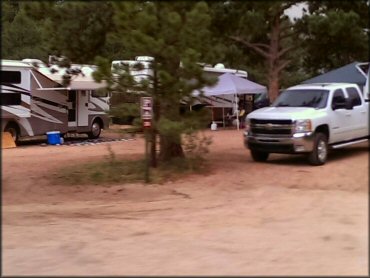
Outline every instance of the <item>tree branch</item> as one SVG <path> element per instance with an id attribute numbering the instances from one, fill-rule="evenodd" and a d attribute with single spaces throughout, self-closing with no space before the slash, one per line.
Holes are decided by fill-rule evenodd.
<path id="1" fill-rule="evenodd" d="M 241 38 L 237 36 L 229 36 L 229 38 L 237 42 L 239 42 L 243 44 L 247 47 L 252 49 L 256 51 L 257 53 L 266 58 L 269 58 L 269 53 L 261 49 L 261 45 L 257 44 L 254 44 L 244 40 Z"/>
<path id="2" fill-rule="evenodd" d="M 264 48 L 268 50 L 269 50 L 270 46 L 266 44 L 262 43 L 250 43 L 253 45 L 257 47 Z"/>
<path id="3" fill-rule="evenodd" d="M 283 49 L 282 50 L 278 52 L 277 56 L 278 58 L 282 56 L 286 53 L 293 49 L 294 48 L 296 47 L 293 46 L 289 46 L 291 47 L 285 47 L 287 48 Z"/>
<path id="4" fill-rule="evenodd" d="M 287 60 L 283 61 L 283 59 L 280 64 L 279 62 L 279 66 L 275 69 L 277 73 L 281 72 L 291 61 L 292 60 Z"/>

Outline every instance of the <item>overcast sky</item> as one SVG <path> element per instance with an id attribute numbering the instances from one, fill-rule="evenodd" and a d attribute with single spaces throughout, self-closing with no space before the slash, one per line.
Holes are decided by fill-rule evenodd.
<path id="1" fill-rule="evenodd" d="M 298 18 L 302 17 L 303 13 L 303 7 L 308 8 L 307 5 L 308 4 L 302 3 L 295 5 L 285 11 L 285 14 L 288 15 L 291 20 L 295 19 L 294 18 L 294 17 Z"/>

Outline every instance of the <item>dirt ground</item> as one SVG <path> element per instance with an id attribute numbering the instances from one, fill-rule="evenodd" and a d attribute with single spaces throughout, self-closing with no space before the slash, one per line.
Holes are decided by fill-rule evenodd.
<path id="1" fill-rule="evenodd" d="M 309 166 L 303 156 L 273 154 L 267 163 L 254 163 L 242 142 L 242 131 L 232 130 L 207 131 L 213 140 L 208 158 L 211 164 L 211 172 L 206 175 L 192 175 L 178 181 L 169 181 L 161 185 L 134 184 L 105 186 L 87 185 L 64 186 L 52 184 L 48 178 L 58 167 L 102 159 L 108 154 L 107 145 L 111 145 L 114 152 L 121 157 L 141 156 L 145 147 L 140 137 L 133 140 L 80 146 L 53 146 L 27 145 L 2 151 L 2 249 L 2 259 L 3 275 L 218 275 L 368 275 L 368 203 L 368 144 L 361 144 L 332 152 L 326 165 L 318 167 Z M 102 137 L 110 137 L 111 133 L 104 133 Z"/>

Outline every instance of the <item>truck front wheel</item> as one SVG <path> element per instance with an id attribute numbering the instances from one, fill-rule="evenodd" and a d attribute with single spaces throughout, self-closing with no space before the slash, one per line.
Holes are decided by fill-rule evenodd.
<path id="1" fill-rule="evenodd" d="M 314 144 L 313 151 L 308 155 L 308 159 L 311 165 L 320 166 L 318 165 L 323 165 L 327 161 L 328 151 L 328 140 L 326 135 L 322 133 L 317 133 L 315 136 L 314 140 Z"/>
<path id="2" fill-rule="evenodd" d="M 252 157 L 254 161 L 260 162 L 264 162 L 268 159 L 269 153 L 267 152 L 263 152 L 254 150 L 250 150 L 251 154 Z"/>

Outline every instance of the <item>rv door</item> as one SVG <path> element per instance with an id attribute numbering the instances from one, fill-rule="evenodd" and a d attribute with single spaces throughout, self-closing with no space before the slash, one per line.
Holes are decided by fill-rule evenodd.
<path id="1" fill-rule="evenodd" d="M 78 98 L 78 102 L 77 121 L 77 126 L 88 126 L 88 118 L 89 112 L 88 107 L 90 91 L 84 90 L 81 90 L 77 91 Z"/>

